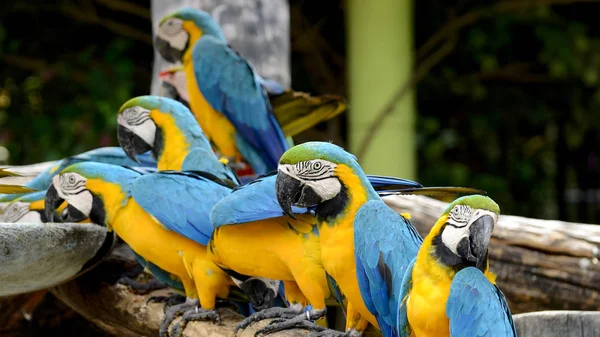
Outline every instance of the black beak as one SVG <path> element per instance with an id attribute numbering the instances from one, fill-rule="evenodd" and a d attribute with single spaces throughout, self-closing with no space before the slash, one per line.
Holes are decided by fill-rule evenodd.
<path id="1" fill-rule="evenodd" d="M 122 125 L 118 125 L 118 130 L 117 134 L 119 143 L 128 157 L 138 163 L 137 154 L 141 154 L 146 152 L 152 149 L 152 146 L 148 144 L 141 138 L 131 131 Z"/>
<path id="2" fill-rule="evenodd" d="M 55 218 L 54 214 L 56 209 L 64 202 L 64 199 L 60 198 L 56 189 L 52 183 L 47 191 L 45 196 L 44 207 L 44 214 L 48 222 L 55 222 L 54 217 Z"/>
<path id="3" fill-rule="evenodd" d="M 164 40 L 159 37 L 155 38 L 155 45 L 162 58 L 164 58 L 167 62 L 174 63 L 180 61 L 183 55 L 183 51 L 174 48 L 170 45 L 168 41 Z"/>
<path id="4" fill-rule="evenodd" d="M 76 208 L 69 204 L 65 210 L 66 210 L 66 215 L 63 211 L 62 217 L 64 222 L 76 223 L 87 219 L 89 217 L 83 213 Z"/>
<path id="5" fill-rule="evenodd" d="M 470 261 L 476 263 L 476 267 L 484 272 L 487 266 L 488 249 L 490 240 L 494 229 L 495 221 L 493 217 L 489 215 L 484 215 L 478 219 L 471 225 L 469 237 L 471 254 L 475 261 Z"/>
<path id="6" fill-rule="evenodd" d="M 293 213 L 292 209 L 292 205 L 298 200 L 301 193 L 302 183 L 298 180 L 279 170 L 277 176 L 275 188 L 278 202 L 284 213 L 294 219 L 296 219 Z"/>
<path id="7" fill-rule="evenodd" d="M 276 296 L 275 291 L 267 286 L 265 282 L 259 279 L 252 278 L 240 284 L 240 287 L 242 290 L 248 297 L 253 307 L 256 311 L 260 311 L 264 309 L 272 307 L 273 302 Z"/>

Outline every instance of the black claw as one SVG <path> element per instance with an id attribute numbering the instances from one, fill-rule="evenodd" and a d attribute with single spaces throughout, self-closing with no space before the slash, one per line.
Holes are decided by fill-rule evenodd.
<path id="1" fill-rule="evenodd" d="M 258 312 L 246 318 L 236 326 L 234 332 L 235 337 L 240 329 L 245 329 L 253 323 L 266 319 L 291 319 L 297 316 L 302 313 L 303 309 L 290 307 L 289 308 L 273 307 Z"/>
<path id="2" fill-rule="evenodd" d="M 257 330 L 254 335 L 256 337 L 263 335 L 268 335 L 277 332 L 285 330 L 294 329 L 302 329 L 321 333 L 322 332 L 327 329 L 314 323 L 314 322 L 307 320 L 306 315 L 299 315 L 294 318 L 286 320 L 282 322 L 274 324 L 270 324 L 261 329 Z"/>
<path id="3" fill-rule="evenodd" d="M 168 337 L 168 333 L 169 327 L 174 320 L 179 316 L 191 309 L 195 309 L 198 305 L 197 300 L 195 303 L 191 302 L 187 302 L 180 304 L 174 305 L 165 311 L 165 315 L 159 329 L 159 337 Z"/>
<path id="4" fill-rule="evenodd" d="M 204 310 L 200 308 L 196 307 L 195 309 L 189 310 L 184 313 L 182 317 L 174 326 L 171 331 L 171 337 L 180 337 L 189 322 L 198 321 L 211 321 L 217 324 L 222 324 L 221 318 L 219 314 L 214 310 Z"/>

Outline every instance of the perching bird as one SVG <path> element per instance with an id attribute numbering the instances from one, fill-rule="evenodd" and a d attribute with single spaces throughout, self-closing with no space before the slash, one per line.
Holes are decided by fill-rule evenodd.
<path id="1" fill-rule="evenodd" d="M 396 250 L 404 257 L 395 261 L 395 268 L 402 276 L 409 263 L 416 255 L 422 239 L 412 225 L 402 217 L 386 206 L 370 183 L 355 157 L 334 144 L 322 142 L 309 142 L 292 147 L 281 157 L 277 177 L 276 190 L 278 202 L 285 213 L 293 217 L 292 205 L 307 207 L 316 207 L 315 212 L 320 235 L 321 257 L 324 268 L 337 284 L 352 306 L 369 322 L 380 329 L 387 336 L 393 335 L 393 318 L 391 321 L 393 302 L 392 293 L 385 295 L 385 282 L 372 277 L 373 268 L 383 268 L 379 263 L 390 263 L 387 259 L 390 250 Z M 380 247 L 371 245 L 364 247 L 355 246 L 355 241 L 365 235 L 381 235 L 387 244 Z M 375 232 L 366 233 L 364 229 L 369 225 L 379 229 Z M 359 281 L 366 274 L 370 282 L 378 281 L 372 285 Z M 366 250 L 367 255 L 361 257 L 359 248 Z M 396 228 L 396 234 L 392 237 L 389 228 Z M 447 188 L 451 193 L 453 188 Z"/>
<path id="2" fill-rule="evenodd" d="M 189 110 L 182 104 L 172 99 L 158 96 L 140 96 L 131 99 L 122 105 L 118 113 L 118 141 L 125 152 L 132 160 L 136 160 L 137 156 L 150 150 L 157 161 L 158 170 L 191 170 L 209 172 L 219 178 L 229 182 L 232 187 L 240 183 L 237 177 L 230 168 L 219 160 L 214 153 L 207 138 Z"/>
<path id="3" fill-rule="evenodd" d="M 413 260 L 404 278 L 399 300 L 402 305 L 398 313 L 398 328 L 399 336 L 406 337 L 446 336 L 453 337 L 498 337 L 517 336 L 511 313 L 503 294 L 495 283 L 496 276 L 489 270 L 488 245 L 499 214 L 499 206 L 489 197 L 478 195 L 460 197 L 450 204 L 426 237 L 415 260 Z"/>
<path id="4" fill-rule="evenodd" d="M 67 200 L 67 221 L 76 221 L 88 217 L 95 223 L 107 226 L 126 242 L 134 252 L 167 273 L 177 276 L 183 285 L 188 300 L 184 303 L 170 307 L 161 326 L 161 336 L 166 335 L 170 324 L 177 314 L 185 313 L 174 329 L 172 334 L 178 336 L 189 320 L 221 320 L 215 309 L 216 297 L 227 299 L 234 281 L 206 257 L 206 246 L 213 230 L 209 217 L 212 206 L 230 192 L 229 188 L 215 177 L 209 174 L 186 172 L 165 171 L 142 175 L 125 167 L 84 161 L 65 168 L 59 175 L 54 177 L 45 199 L 45 212 L 50 218 L 56 206 Z"/>
<path id="5" fill-rule="evenodd" d="M 211 220 L 215 229 L 209 245 L 209 255 L 217 265 L 226 270 L 244 274 L 283 280 L 287 299 L 292 305 L 288 308 L 272 308 L 258 313 L 242 322 L 238 328 L 244 328 L 253 322 L 268 318 L 285 318 L 282 322 L 269 325 L 256 333 L 271 333 L 285 329 L 298 328 L 315 329 L 322 332 L 322 328 L 308 322 L 324 316 L 326 300 L 331 294 L 326 274 L 320 259 L 320 245 L 316 222 L 311 210 L 304 208 L 293 208 L 295 219 L 288 218 L 276 200 L 276 176 L 273 172 L 235 190 L 214 206 L 211 215 Z M 386 189 L 422 188 L 417 182 L 396 178 L 372 176 L 367 178 L 373 186 Z M 366 323 L 361 326 L 349 319 L 347 328 L 361 331 L 366 328 Z M 313 306 L 308 315 L 302 314 L 307 303 Z M 356 315 L 350 306 L 347 311 L 350 318 Z"/>
<path id="6" fill-rule="evenodd" d="M 285 136 L 290 137 L 295 136 L 320 123 L 336 117 L 347 110 L 348 106 L 346 102 L 342 97 L 334 95 L 328 95 L 312 96 L 306 93 L 284 88 L 276 82 L 263 79 L 262 83 L 268 95 L 275 117 L 280 125 Z M 183 66 L 176 66 L 167 68 L 160 72 L 159 77 L 163 82 L 165 88 L 166 96 L 177 100 L 183 104 L 189 106 L 189 93 Z"/>

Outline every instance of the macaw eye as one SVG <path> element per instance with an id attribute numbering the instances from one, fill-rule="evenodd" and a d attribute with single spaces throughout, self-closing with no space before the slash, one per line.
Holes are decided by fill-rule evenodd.
<path id="1" fill-rule="evenodd" d="M 161 27 L 162 32 L 168 35 L 175 35 L 181 31 L 182 23 L 182 21 L 177 19 L 172 18 L 172 19 L 167 20 Z"/>
<path id="2" fill-rule="evenodd" d="M 74 184 L 75 182 L 75 178 L 74 176 L 70 176 L 68 177 L 68 181 L 70 184 Z"/>
<path id="3" fill-rule="evenodd" d="M 322 166 L 323 165 L 319 162 L 315 162 L 313 165 L 313 169 L 316 170 L 320 170 Z"/>
<path id="4" fill-rule="evenodd" d="M 12 209 L 14 212 L 18 211 L 18 205 L 13 205 Z"/>

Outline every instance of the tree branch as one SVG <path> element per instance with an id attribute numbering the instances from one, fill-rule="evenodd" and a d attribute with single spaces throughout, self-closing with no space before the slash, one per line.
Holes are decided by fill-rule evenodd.
<path id="1" fill-rule="evenodd" d="M 97 267 L 78 278 L 70 282 L 50 289 L 51 293 L 77 312 L 102 329 L 117 336 L 130 337 L 157 336 L 159 327 L 164 315 L 163 310 L 163 305 L 155 303 L 146 304 L 147 299 L 151 296 L 169 294 L 168 290 L 157 290 L 145 295 L 139 295 L 132 293 L 126 286 L 114 284 L 125 272 L 135 268 L 136 262 L 132 252 L 126 245 L 120 245 Z M 196 336 L 209 336 L 214 337 L 231 336 L 236 324 L 240 322 L 243 317 L 229 308 L 219 308 L 219 312 L 223 321 L 222 326 L 209 322 L 191 322 L 183 332 L 183 336 L 189 337 Z M 268 324 L 269 320 L 265 320 L 252 325 L 238 334 L 239 337 L 253 337 L 256 330 Z M 310 332 L 302 330 L 292 330 L 273 334 L 274 337 L 285 337 L 308 336 Z"/>

